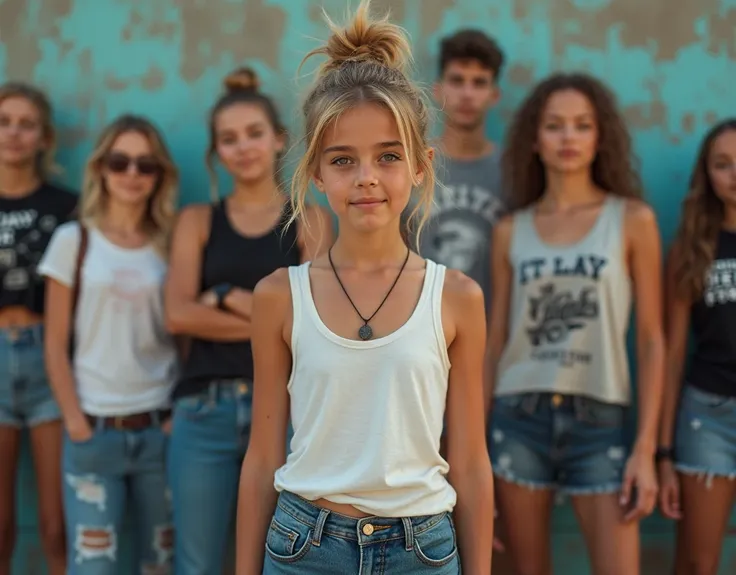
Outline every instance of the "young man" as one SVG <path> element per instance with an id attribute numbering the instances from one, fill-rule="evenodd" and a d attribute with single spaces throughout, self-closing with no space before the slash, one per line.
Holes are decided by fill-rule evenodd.
<path id="1" fill-rule="evenodd" d="M 483 289 L 488 306 L 491 286 L 489 249 L 492 227 L 503 211 L 500 190 L 500 149 L 484 135 L 487 113 L 499 100 L 500 92 L 497 84 L 504 62 L 504 54 L 495 41 L 480 31 L 467 29 L 442 39 L 439 58 L 439 77 L 434 90 L 438 105 L 443 110 L 445 119 L 436 158 L 438 181 L 442 184 L 437 187 L 431 220 L 420 236 L 420 249 L 422 256 L 462 271 L 477 281 Z"/>

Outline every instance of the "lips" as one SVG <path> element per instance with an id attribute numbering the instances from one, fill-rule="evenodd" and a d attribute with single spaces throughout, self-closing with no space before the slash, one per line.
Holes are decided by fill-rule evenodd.
<path id="1" fill-rule="evenodd" d="M 577 157 L 581 154 L 576 150 L 568 149 L 564 149 L 558 152 L 558 156 L 562 157 L 563 158 L 572 158 Z"/>

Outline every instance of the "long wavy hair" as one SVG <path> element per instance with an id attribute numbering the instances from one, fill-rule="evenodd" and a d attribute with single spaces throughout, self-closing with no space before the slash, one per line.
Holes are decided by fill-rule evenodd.
<path id="1" fill-rule="evenodd" d="M 597 153 L 591 168 L 592 181 L 600 188 L 608 193 L 623 197 L 638 198 L 642 197 L 642 187 L 638 172 L 638 162 L 633 153 L 631 138 L 624 119 L 618 108 L 615 95 L 599 80 L 585 73 L 557 73 L 538 83 L 517 110 L 507 133 L 503 158 L 503 186 L 509 208 L 513 210 L 527 207 L 541 198 L 546 188 L 546 171 L 536 148 L 541 119 L 547 103 L 552 95 L 561 91 L 574 90 L 587 98 L 595 112 L 598 135 Z"/>
<path id="2" fill-rule="evenodd" d="M 717 138 L 728 131 L 736 131 L 736 117 L 724 120 L 711 128 L 702 140 L 689 182 L 689 191 L 683 201 L 680 222 L 673 245 L 672 252 L 674 256 L 672 260 L 676 293 L 682 297 L 689 298 L 693 301 L 702 295 L 707 271 L 714 259 L 718 235 L 723 222 L 724 208 L 722 200 L 717 196 L 708 172 L 708 164 L 712 146 Z"/>
<path id="3" fill-rule="evenodd" d="M 86 164 L 80 203 L 80 219 L 96 225 L 106 209 L 108 195 L 102 173 L 104 160 L 118 137 L 125 133 L 134 132 L 143 135 L 150 143 L 154 156 L 161 166 L 161 172 L 149 201 L 143 224 L 144 228 L 158 252 L 165 257 L 168 253 L 171 234 L 175 220 L 179 178 L 177 169 L 168 150 L 162 135 L 150 121 L 140 116 L 124 115 L 115 120 L 105 128 L 99 137 L 94 149 Z"/>

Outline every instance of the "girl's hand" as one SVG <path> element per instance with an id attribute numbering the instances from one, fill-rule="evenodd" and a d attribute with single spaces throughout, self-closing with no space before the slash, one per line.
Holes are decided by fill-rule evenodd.
<path id="1" fill-rule="evenodd" d="M 641 452 L 634 450 L 626 465 L 621 495 L 621 505 L 628 509 L 624 519 L 626 522 L 641 520 L 652 513 L 656 504 L 658 488 L 653 456 L 645 450 Z"/>
<path id="2" fill-rule="evenodd" d="M 658 463 L 659 484 L 660 482 L 659 504 L 661 513 L 666 517 L 673 520 L 679 520 L 682 516 L 680 502 L 680 487 L 679 478 L 671 460 L 664 460 Z"/>

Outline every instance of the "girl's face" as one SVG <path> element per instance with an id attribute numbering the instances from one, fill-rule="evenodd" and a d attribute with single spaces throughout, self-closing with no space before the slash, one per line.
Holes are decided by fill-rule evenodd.
<path id="1" fill-rule="evenodd" d="M 138 205 L 145 204 L 153 194 L 162 172 L 162 167 L 155 155 L 148 138 L 139 132 L 130 131 L 120 134 L 115 140 L 109 151 L 103 159 L 102 166 L 102 174 L 109 197 L 113 201 L 128 205 Z"/>
<path id="2" fill-rule="evenodd" d="M 576 90 L 568 89 L 553 93 L 549 98 L 541 116 L 537 134 L 537 150 L 546 169 L 558 173 L 576 173 L 589 170 L 596 156 L 599 133 L 595 110 L 587 97 Z"/>
<path id="3" fill-rule="evenodd" d="M 708 155 L 707 164 L 708 175 L 716 195 L 725 203 L 731 205 L 736 205 L 736 130 L 731 129 L 721 133 L 713 142 Z"/>
<path id="4" fill-rule="evenodd" d="M 44 151 L 48 145 L 45 135 L 41 115 L 37 107 L 30 101 L 23 97 L 10 96 L 0 101 L 0 163 L 11 166 L 18 167 L 33 164 L 38 154 Z"/>
<path id="5" fill-rule="evenodd" d="M 326 195 L 329 205 L 339 219 L 340 224 L 364 233 L 368 233 L 399 222 L 402 213 L 409 202 L 413 184 L 406 152 L 401 142 L 397 125 L 392 113 L 382 106 L 366 103 L 344 112 L 324 133 L 318 163 L 318 170 L 314 179 L 318 189 Z"/>
<path id="6" fill-rule="evenodd" d="M 229 106 L 218 113 L 215 124 L 216 151 L 220 160 L 228 172 L 238 181 L 246 184 L 259 182 L 272 177 L 275 173 L 278 156 L 283 150 L 285 145 L 284 137 L 276 133 L 274 128 L 262 107 L 255 103 L 243 103 Z"/>

